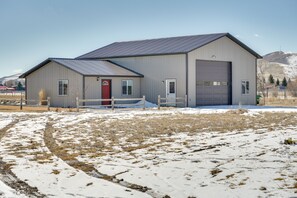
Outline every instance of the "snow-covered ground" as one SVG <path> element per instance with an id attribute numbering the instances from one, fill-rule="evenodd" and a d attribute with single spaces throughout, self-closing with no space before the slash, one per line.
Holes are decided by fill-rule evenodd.
<path id="1" fill-rule="evenodd" d="M 290 138 L 297 139 L 297 124 L 292 124 L 297 116 L 297 108 L 286 108 L 243 106 L 218 106 L 216 107 L 188 108 L 159 110 L 155 109 L 141 110 L 136 109 L 98 110 L 85 110 L 79 113 L 63 112 L 33 113 L 0 113 L 0 160 L 8 166 L 18 179 L 37 189 L 39 193 L 48 197 L 162 197 L 166 195 L 173 197 L 297 197 L 297 145 L 289 145 L 283 144 L 284 140 Z M 290 113 L 290 117 L 284 117 L 284 122 L 276 123 L 272 120 L 269 125 L 262 128 L 235 130 L 225 132 L 209 130 L 205 128 L 194 133 L 186 130 L 191 123 L 184 122 L 185 128 L 170 128 L 170 122 L 165 126 L 161 125 L 168 133 L 154 133 L 143 138 L 140 134 L 150 130 L 156 126 L 146 125 L 147 121 L 165 118 L 180 119 L 186 117 L 185 121 L 192 116 L 200 115 L 213 116 L 216 121 L 221 122 L 220 118 L 228 117 L 230 110 L 235 111 L 239 108 L 248 109 L 237 115 L 245 122 L 250 118 L 260 117 L 267 113 L 272 114 L 276 113 L 285 114 Z M 58 145 L 69 155 L 78 153 L 75 158 L 79 162 L 93 166 L 98 172 L 115 178 L 120 181 L 147 187 L 149 190 L 142 192 L 107 180 L 94 177 L 81 170 L 71 166 L 56 155 L 46 146 L 44 134 L 49 122 L 54 129 L 53 137 Z M 0 197 L 26 197 L 11 187 L 3 181 L 0 173 Z M 125 131 L 134 130 L 133 126 L 139 130 L 125 135 Z M 138 128 L 142 123 L 145 128 Z"/>
<path id="2" fill-rule="evenodd" d="M 285 69 L 286 74 L 291 78 L 293 78 L 297 76 L 297 57 L 296 55 L 292 55 L 288 57 L 287 56 L 287 60 L 288 64 L 287 67 L 284 67 Z"/>

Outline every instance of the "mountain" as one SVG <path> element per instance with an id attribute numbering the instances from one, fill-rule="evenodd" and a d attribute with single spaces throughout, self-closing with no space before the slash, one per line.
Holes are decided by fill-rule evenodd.
<path id="1" fill-rule="evenodd" d="M 264 75 L 265 78 L 268 79 L 268 77 L 271 73 L 275 80 L 278 78 L 281 81 L 284 77 L 292 79 L 296 79 L 297 77 L 297 53 L 286 53 L 281 51 L 277 51 L 264 55 L 262 59 L 258 61 L 258 72 L 263 71 Z"/>
<path id="2" fill-rule="evenodd" d="M 21 82 L 24 87 L 25 83 L 25 79 L 22 79 L 18 77 L 22 74 L 13 74 L 15 75 L 1 77 L 0 80 L 0 84 L 2 84 L 8 86 L 8 87 L 17 86 L 18 82 Z"/>

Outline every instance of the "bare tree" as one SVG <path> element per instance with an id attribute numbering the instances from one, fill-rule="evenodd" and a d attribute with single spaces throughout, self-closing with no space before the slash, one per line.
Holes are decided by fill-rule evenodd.
<path id="1" fill-rule="evenodd" d="M 257 92 L 259 92 L 262 96 L 264 100 L 264 106 L 265 104 L 265 97 L 266 83 L 264 74 L 264 70 L 265 64 L 259 64 L 258 62 L 257 69 Z"/>
<path id="2" fill-rule="evenodd" d="M 290 92 L 291 96 L 296 97 L 297 97 L 297 81 L 290 81 L 290 83 L 288 83 L 287 88 L 288 91 Z"/>

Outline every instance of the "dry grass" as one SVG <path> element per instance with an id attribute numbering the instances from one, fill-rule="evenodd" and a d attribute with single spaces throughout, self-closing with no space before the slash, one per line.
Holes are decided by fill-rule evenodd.
<path id="1" fill-rule="evenodd" d="M 128 119 L 109 119 L 107 122 L 106 118 L 95 118 L 79 123 L 74 126 L 68 126 L 63 129 L 56 129 L 56 140 L 60 146 L 55 149 L 59 154 L 69 153 L 61 157 L 66 160 L 73 160 L 79 155 L 87 155 L 93 158 L 100 157 L 109 154 L 115 154 L 122 151 L 113 149 L 115 147 L 120 148 L 125 152 L 129 152 L 132 156 L 134 151 L 140 149 L 147 149 L 148 152 L 153 152 L 165 148 L 176 140 L 171 138 L 172 135 L 182 132 L 186 132 L 190 135 L 194 135 L 201 132 L 207 132 L 214 131 L 219 132 L 238 131 L 238 132 L 249 129 L 255 130 L 259 129 L 278 130 L 288 126 L 295 126 L 297 113 L 263 113 L 256 116 L 244 116 L 245 111 L 232 111 L 222 114 L 198 114 L 190 115 L 186 114 L 166 115 L 159 116 L 153 115 L 143 115 Z M 61 141 L 58 139 L 64 137 L 69 133 L 72 138 Z M 183 141 L 179 144 L 188 144 Z M 86 128 L 86 124 L 91 126 Z M 74 139 L 79 141 L 74 143 Z M 83 136 L 80 134 L 88 134 Z M 151 138 L 155 138 L 154 142 Z"/>
<path id="2" fill-rule="evenodd" d="M 297 106 L 297 98 L 289 98 L 285 99 L 275 98 L 265 98 L 265 105 L 270 106 Z M 264 104 L 264 100 L 261 98 L 260 104 Z"/>
<path id="3" fill-rule="evenodd" d="M 285 179 L 283 178 L 276 178 L 273 180 L 278 181 L 283 181 Z"/>
<path id="4" fill-rule="evenodd" d="M 218 174 L 222 172 L 223 171 L 217 168 L 214 169 L 213 168 L 210 172 L 210 174 L 214 177 L 218 175 Z"/>
<path id="5" fill-rule="evenodd" d="M 22 99 L 21 98 L 21 94 L 14 94 L 16 95 L 8 94 L 0 94 L 0 99 L 10 99 L 15 100 L 13 99 L 18 100 Z M 25 95 L 23 95 L 23 99 L 25 99 Z"/>
<path id="6" fill-rule="evenodd" d="M 227 179 L 232 178 L 233 178 L 235 174 L 229 174 L 231 175 L 226 175 L 226 177 Z"/>
<path id="7" fill-rule="evenodd" d="M 43 112 L 48 111 L 47 106 L 23 106 L 23 108 L 24 109 L 20 110 L 20 106 L 4 105 L 0 105 L 0 112 Z M 76 108 L 66 108 L 56 107 L 52 107 L 51 106 L 50 111 L 61 112 L 76 112 Z"/>
<path id="8" fill-rule="evenodd" d="M 60 171 L 55 169 L 55 170 L 52 171 L 52 175 L 53 174 L 57 175 L 60 174 Z"/>
<path id="9" fill-rule="evenodd" d="M 283 113 L 279 112 L 265 113 L 261 113 L 254 116 L 245 116 L 246 110 L 240 110 L 236 111 L 232 111 L 222 114 L 185 114 L 155 115 L 151 114 L 147 115 L 139 115 L 129 119 L 107 118 L 92 118 L 73 125 L 68 125 L 63 128 L 53 128 L 51 121 L 47 127 L 47 131 L 45 135 L 46 146 L 57 156 L 75 168 L 90 174 L 95 170 L 93 165 L 88 164 L 88 161 L 80 162 L 77 157 L 99 158 L 105 155 L 113 155 L 124 151 L 127 158 L 132 159 L 137 155 L 136 150 L 141 149 L 146 149 L 146 152 L 179 152 L 179 148 L 169 149 L 172 142 L 186 146 L 190 143 L 182 139 L 180 140 L 173 135 L 185 132 L 189 135 L 195 135 L 202 132 L 209 132 L 213 131 L 222 133 L 232 131 L 240 132 L 249 129 L 256 130 L 261 129 L 274 131 L 283 129 L 284 127 L 296 126 L 297 113 Z M 229 184 L 231 189 L 246 184 L 249 178 Z M 209 172 L 210 176 L 215 177 L 223 171 L 217 167 Z M 222 179 L 232 181 L 240 171 L 236 173 L 227 175 Z M 102 178 L 110 181 L 114 180 L 114 176 L 103 175 Z M 203 145 L 202 149 L 214 148 L 221 145 Z M 274 180 L 282 181 L 282 178 L 275 178 Z M 266 153 L 259 153 L 258 156 L 264 155 Z M 133 163 L 140 163 L 136 159 Z M 266 191 L 265 186 L 260 189 Z M 290 183 L 291 188 L 295 185 Z M 60 122 L 56 119 L 55 122 Z"/>
<path id="10" fill-rule="evenodd" d="M 31 107 L 23 106 L 23 111 L 22 109 L 21 111 L 19 106 L 2 105 L 1 105 L 0 106 L 0 111 L 3 112 L 43 112 L 47 111 L 47 107 Z"/>

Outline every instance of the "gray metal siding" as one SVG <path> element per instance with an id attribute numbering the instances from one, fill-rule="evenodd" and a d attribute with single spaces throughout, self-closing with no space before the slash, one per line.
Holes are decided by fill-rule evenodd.
<path id="1" fill-rule="evenodd" d="M 182 54 L 178 55 L 156 56 L 135 57 L 125 58 L 121 58 L 109 59 L 116 63 L 138 72 L 144 74 L 144 78 L 141 78 L 141 90 L 140 95 L 145 95 L 147 100 L 154 103 L 157 103 L 157 96 L 166 97 L 166 79 L 176 79 L 177 83 L 177 97 L 183 97 L 186 93 L 186 74 L 185 59 L 186 55 Z"/>
<path id="2" fill-rule="evenodd" d="M 198 60 L 196 62 L 196 106 L 207 105 L 226 105 L 231 104 L 231 97 L 232 99 L 231 90 L 231 62 L 214 61 L 210 61 Z"/>
<path id="3" fill-rule="evenodd" d="M 27 76 L 26 81 L 27 79 L 27 98 L 30 100 L 38 100 L 39 98 L 38 94 L 41 89 L 45 90 L 47 96 L 51 97 L 51 106 L 58 106 L 63 107 L 74 106 L 76 105 L 75 100 L 76 96 L 81 98 L 82 94 L 83 76 L 58 64 L 54 62 L 51 62 Z M 68 85 L 68 96 L 58 96 L 58 80 L 68 80 L 69 84 Z"/>
<path id="4" fill-rule="evenodd" d="M 211 43 L 193 51 L 188 54 L 189 78 L 189 106 L 196 107 L 196 60 L 203 60 L 226 61 L 232 63 L 232 104 L 247 104 L 252 105 L 256 104 L 256 82 L 255 78 L 256 74 L 256 68 L 255 63 L 256 57 L 248 51 L 227 37 L 223 37 Z M 241 80 L 250 80 L 250 93 L 246 95 L 241 95 Z"/>
<path id="5" fill-rule="evenodd" d="M 97 80 L 97 77 L 85 77 L 85 98 L 88 99 L 101 99 L 101 83 L 103 79 L 110 79 L 111 81 L 111 95 L 115 97 L 116 98 L 137 98 L 142 97 L 140 94 L 140 78 L 130 77 L 102 77 Z M 133 86 L 132 95 L 122 95 L 122 80 L 133 80 Z"/>

